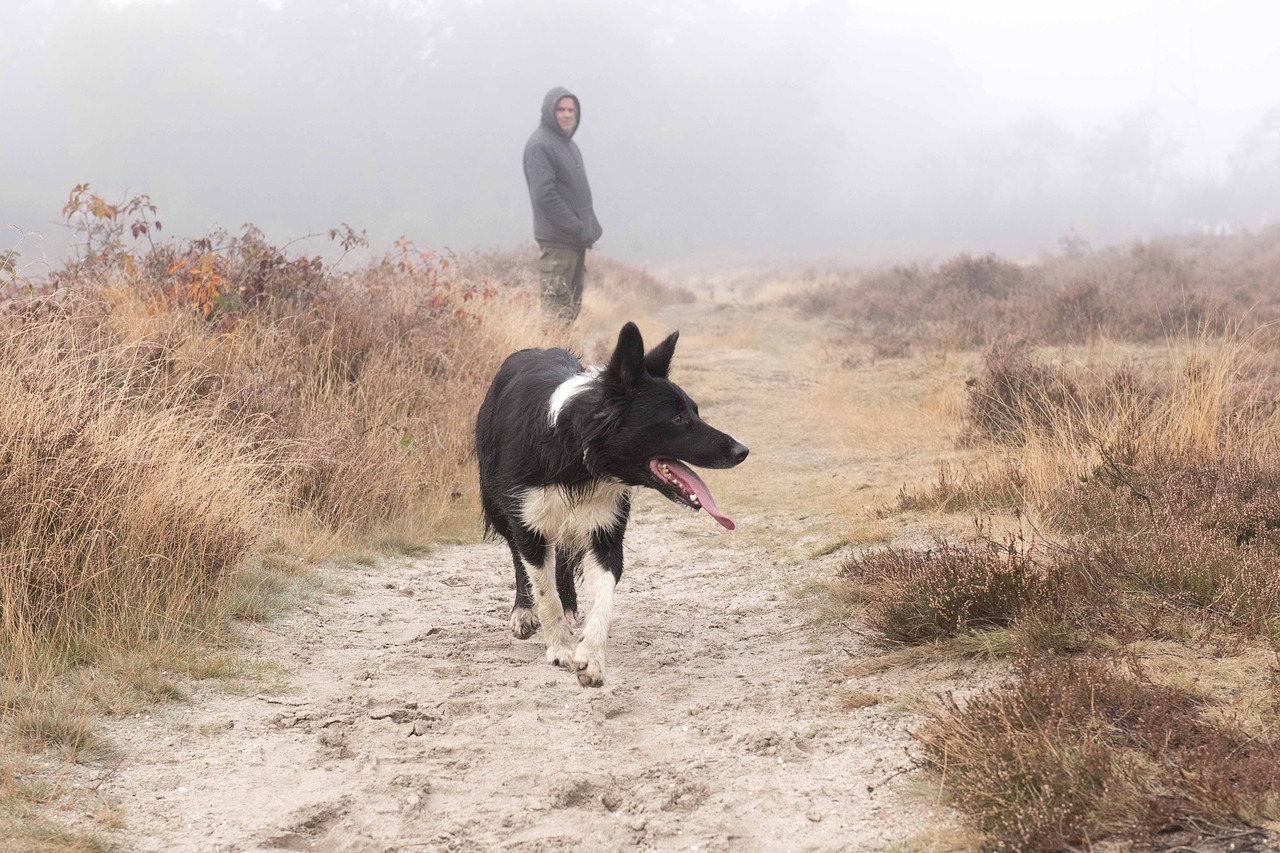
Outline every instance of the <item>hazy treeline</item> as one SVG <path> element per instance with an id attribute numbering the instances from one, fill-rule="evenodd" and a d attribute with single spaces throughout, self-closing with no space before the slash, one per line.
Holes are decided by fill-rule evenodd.
<path id="1" fill-rule="evenodd" d="M 886 42 L 842 2 L 815 2 L 786 8 L 725 2 L 458 0 L 189 0 L 114 6 L 93 0 L 19 0 L 0 28 L 0 75 L 15 85 L 0 86 L 1 222 L 58 235 L 51 225 L 69 187 L 84 180 L 112 199 L 131 191 L 150 193 L 172 233 L 198 234 L 214 224 L 234 229 L 247 217 L 281 240 L 346 222 L 369 231 L 375 247 L 403 234 L 433 247 L 511 246 L 529 240 L 530 222 L 519 152 L 537 117 L 541 97 L 553 84 L 571 87 L 583 98 L 582 144 L 606 232 L 601 251 L 636 260 L 821 256 L 877 260 L 925 251 L 1030 251 L 1071 231 L 1096 244 L 1134 236 L 1218 226 L 1256 228 L 1280 217 L 1280 101 L 1240 139 L 1230 160 L 1211 173 L 1187 171 L 1178 154 L 1182 145 L 1158 109 L 1142 107 L 1083 131 L 1044 114 L 1010 121 L 973 113 L 956 122 L 952 91 L 910 79 L 929 48 Z"/>

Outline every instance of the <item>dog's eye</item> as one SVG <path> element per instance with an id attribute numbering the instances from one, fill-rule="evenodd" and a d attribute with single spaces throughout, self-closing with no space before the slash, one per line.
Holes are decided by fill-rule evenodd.
<path id="1" fill-rule="evenodd" d="M 672 419 L 672 423 L 677 426 L 682 426 L 686 424 L 686 418 L 682 415 L 677 415 Z"/>

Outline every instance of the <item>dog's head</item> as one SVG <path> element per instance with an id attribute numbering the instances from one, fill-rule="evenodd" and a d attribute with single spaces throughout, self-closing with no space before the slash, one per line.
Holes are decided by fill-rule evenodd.
<path id="1" fill-rule="evenodd" d="M 719 511 L 705 483 L 688 467 L 731 468 L 745 460 L 749 448 L 701 420 L 696 402 L 667 377 L 679 332 L 675 332 L 646 354 L 640 330 L 630 321 L 622 329 L 609 364 L 599 375 L 605 399 L 587 463 L 599 474 L 611 475 L 630 485 L 652 487 L 676 503 L 694 510 L 705 509 L 722 525 L 732 531 L 734 523 Z"/>

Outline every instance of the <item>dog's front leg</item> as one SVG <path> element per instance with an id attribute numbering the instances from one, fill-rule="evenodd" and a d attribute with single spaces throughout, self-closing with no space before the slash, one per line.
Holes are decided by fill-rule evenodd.
<path id="1" fill-rule="evenodd" d="M 553 549 L 547 548 L 542 564 L 525 563 L 533 594 L 534 602 L 541 624 L 547 647 L 546 658 L 549 663 L 561 666 L 571 666 L 573 636 L 565 617 L 555 580 L 555 559 Z"/>
<path id="2" fill-rule="evenodd" d="M 613 615 L 615 590 L 621 567 L 621 542 L 614 548 L 589 550 L 583 560 L 584 591 L 590 603 L 583 630 L 583 638 L 576 648 L 571 664 L 581 685 L 587 687 L 600 687 L 604 682 L 605 659 L 604 649 L 610 630 Z"/>

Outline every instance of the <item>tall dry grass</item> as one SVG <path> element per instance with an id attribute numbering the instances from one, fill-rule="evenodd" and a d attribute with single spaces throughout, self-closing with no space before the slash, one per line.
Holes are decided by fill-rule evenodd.
<path id="1" fill-rule="evenodd" d="M 60 303 L 5 317 L 0 327 L 0 511 L 0 651 L 9 667 L 29 676 L 47 654 L 69 661 L 90 660 L 98 654 L 172 636 L 186 626 L 203 624 L 206 608 L 226 587 L 235 568 L 257 540 L 274 485 L 270 473 L 245 436 L 224 429 L 215 407 L 194 407 L 160 375 L 144 349 L 114 335 L 105 302 L 79 294 Z"/>
<path id="2" fill-rule="evenodd" d="M 194 623 L 194 612 L 218 599 L 238 566 L 263 542 L 300 547 L 298 531 L 318 531 L 332 542 L 431 542 L 454 518 L 474 514 L 474 489 L 469 471 L 474 411 L 497 364 L 512 349 L 565 334 L 542 327 L 533 294 L 425 270 L 379 265 L 354 275 L 319 279 L 310 286 L 219 318 L 156 304 L 156 284 L 144 273 L 115 271 L 56 302 L 31 302 L 0 317 L 0 425 L 0 555 L 0 590 L 8 649 L 48 646 L 78 659 L 89 649 L 112 648 Z"/>
<path id="3" fill-rule="evenodd" d="M 318 555 L 336 544 L 413 546 L 476 527 L 471 437 L 475 409 L 502 357 L 521 346 L 576 345 L 575 331 L 544 324 L 537 300 L 535 259 L 530 251 L 447 258 L 402 242 L 378 263 L 339 275 L 317 258 L 289 257 L 250 226 L 241 237 L 160 244 L 143 253 L 125 252 L 121 222 L 107 215 L 85 237 L 101 243 L 87 260 L 70 263 L 44 286 L 29 282 L 12 293 L 0 320 L 2 458 L 0 470 L 0 576 L 6 649 L 12 662 L 26 657 L 18 650 L 44 647 L 71 659 L 200 622 L 195 612 L 222 595 L 239 567 L 265 547 Z M 647 307 L 693 298 L 641 270 L 594 257 L 591 297 L 603 311 L 611 300 Z"/>

